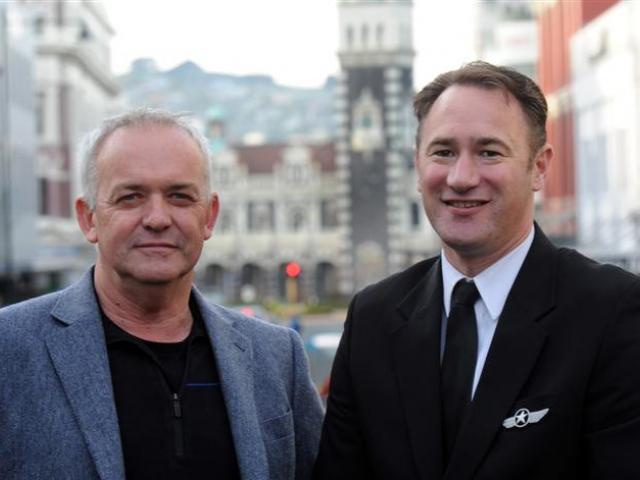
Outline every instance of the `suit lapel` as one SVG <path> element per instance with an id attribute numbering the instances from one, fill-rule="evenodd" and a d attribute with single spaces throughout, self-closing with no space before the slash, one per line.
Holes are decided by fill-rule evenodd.
<path id="1" fill-rule="evenodd" d="M 100 314 L 92 284 L 92 273 L 88 271 L 78 283 L 63 293 L 51 314 L 58 320 L 48 326 L 45 341 L 53 364 L 96 466 L 96 469 L 101 479 L 117 479 L 124 478 L 124 467 L 108 359 Z"/>
<path id="2" fill-rule="evenodd" d="M 398 306 L 399 316 L 393 319 L 390 328 L 394 366 L 412 450 L 420 476 L 425 479 L 441 478 L 443 466 L 442 449 L 440 388 L 439 384 L 440 352 L 440 336 L 442 313 L 442 287 L 440 262 L 436 261 L 425 277 L 405 298 Z"/>
<path id="3" fill-rule="evenodd" d="M 459 434 L 457 442 L 444 478 L 448 480 L 462 480 L 471 478 L 484 457 L 524 384 L 534 367 L 547 335 L 539 320 L 554 307 L 555 254 L 556 250 L 537 227 L 534 242 L 515 281 L 499 320 L 468 417 Z"/>
<path id="4" fill-rule="evenodd" d="M 265 449 L 260 434 L 261 430 L 256 409 L 253 378 L 254 378 L 251 340 L 233 327 L 234 319 L 225 310 L 208 304 L 195 289 L 195 295 L 211 342 L 222 386 L 223 395 L 229 419 L 237 458 L 242 479 L 260 479 L 269 477 L 268 463 Z"/>

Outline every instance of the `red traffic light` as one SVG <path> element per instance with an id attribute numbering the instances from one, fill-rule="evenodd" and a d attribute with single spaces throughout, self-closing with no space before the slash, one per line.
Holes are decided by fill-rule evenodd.
<path id="1" fill-rule="evenodd" d="M 288 277 L 292 278 L 296 278 L 300 275 L 301 271 L 301 269 L 300 265 L 296 262 L 290 262 L 286 265 L 285 270 L 285 272 Z"/>

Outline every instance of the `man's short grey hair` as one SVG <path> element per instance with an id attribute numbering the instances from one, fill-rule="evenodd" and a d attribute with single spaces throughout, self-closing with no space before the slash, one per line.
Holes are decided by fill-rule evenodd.
<path id="1" fill-rule="evenodd" d="M 205 192 L 208 199 L 211 195 L 211 189 L 210 182 L 211 176 L 210 155 L 207 140 L 201 132 L 187 120 L 189 114 L 172 112 L 164 110 L 148 108 L 138 108 L 110 118 L 105 119 L 99 127 L 86 135 L 81 142 L 78 157 L 81 162 L 81 184 L 83 197 L 91 209 L 96 209 L 98 184 L 97 158 L 104 143 L 111 134 L 122 128 L 146 126 L 173 126 L 182 130 L 193 139 L 201 152 L 205 185 Z"/>

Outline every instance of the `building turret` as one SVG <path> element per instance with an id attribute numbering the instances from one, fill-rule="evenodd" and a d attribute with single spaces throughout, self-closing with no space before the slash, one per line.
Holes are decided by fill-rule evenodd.
<path id="1" fill-rule="evenodd" d="M 411 164 L 414 123 L 411 107 L 413 91 L 412 1 L 407 0 L 339 0 L 339 57 L 341 68 L 338 91 L 338 108 L 340 127 L 337 158 L 339 175 L 344 183 L 341 199 L 341 223 L 345 238 L 342 265 L 341 289 L 346 293 L 379 279 L 403 267 L 406 262 L 402 249 L 402 238 L 409 210 L 406 197 L 406 177 Z"/>

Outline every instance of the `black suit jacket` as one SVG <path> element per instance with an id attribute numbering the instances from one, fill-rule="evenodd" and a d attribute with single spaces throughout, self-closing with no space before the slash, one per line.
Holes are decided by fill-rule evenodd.
<path id="1" fill-rule="evenodd" d="M 640 278 L 615 267 L 600 265 L 569 249 L 556 249 L 536 227 L 535 239 L 511 290 L 498 323 L 469 414 L 461 429 L 449 465 L 442 464 L 441 403 L 439 387 L 440 335 L 443 301 L 440 260 L 429 259 L 363 290 L 352 301 L 334 364 L 326 417 L 315 472 L 315 479 L 487 480 L 560 479 L 640 479 Z M 547 414 L 537 423 L 506 429 L 502 423 L 521 407 L 534 411 L 550 408 Z"/>

